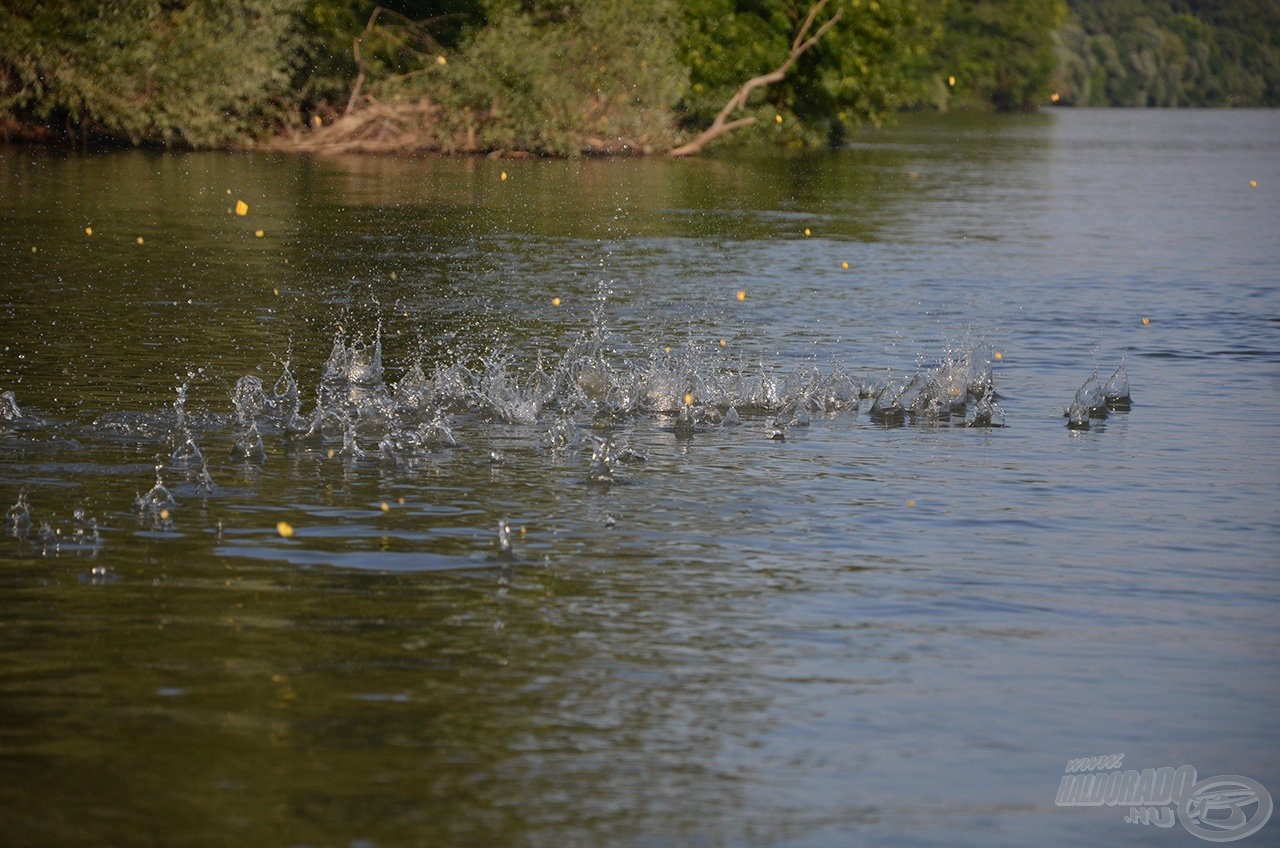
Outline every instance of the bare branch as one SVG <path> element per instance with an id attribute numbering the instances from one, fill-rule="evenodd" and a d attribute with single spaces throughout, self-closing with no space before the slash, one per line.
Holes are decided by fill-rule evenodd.
<path id="1" fill-rule="evenodd" d="M 407 36 L 400 36 L 402 44 L 407 44 L 410 51 L 440 51 L 440 46 L 427 28 L 428 24 L 439 22 L 459 15 L 441 15 L 420 22 L 412 20 L 404 15 L 380 6 L 375 6 L 363 31 L 353 39 L 352 53 L 357 67 L 357 73 L 343 116 L 349 115 L 358 102 L 366 76 L 366 69 L 361 50 L 361 43 L 373 33 L 380 16 L 392 19 L 392 24 L 383 26 L 385 31 L 394 26 L 401 32 L 407 32 Z"/>
<path id="2" fill-rule="evenodd" d="M 788 57 L 774 71 L 748 79 L 730 99 L 717 115 L 710 126 L 691 141 L 670 151 L 668 155 L 674 158 L 699 154 L 707 144 L 722 135 L 737 128 L 755 123 L 755 117 L 742 118 L 730 121 L 728 116 L 745 107 L 748 98 L 755 90 L 782 80 L 801 55 L 812 47 L 840 20 L 843 10 L 839 10 L 809 37 L 808 33 L 817 17 L 830 0 L 819 0 L 810 9 L 803 23 L 796 32 Z"/>
<path id="3" fill-rule="evenodd" d="M 357 68 L 357 74 L 347 103 L 342 116 L 349 115 L 358 99 L 365 79 L 365 67 L 360 49 L 361 41 L 371 33 L 380 13 L 384 11 L 382 7 L 376 6 L 372 12 L 364 30 L 353 41 L 353 55 Z"/>

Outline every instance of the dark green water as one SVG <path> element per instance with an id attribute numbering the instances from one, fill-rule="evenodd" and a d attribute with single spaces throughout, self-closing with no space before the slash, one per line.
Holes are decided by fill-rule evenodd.
<path id="1" fill-rule="evenodd" d="M 0 507 L 12 505 L 0 547 L 0 813 L 7 845 L 1201 845 L 1188 829 L 1125 824 L 1129 807 L 1055 805 L 1068 759 L 1125 752 L 1124 768 L 1195 765 L 1201 777 L 1242 774 L 1279 793 L 1277 546 L 1280 541 L 1280 250 L 1280 116 L 1271 112 L 1063 112 L 1019 118 L 925 118 L 859 136 L 838 154 L 583 162 L 365 159 L 0 150 L 0 387 L 17 405 L 0 419 Z M 974 411 L 887 422 L 870 414 L 876 391 L 941 364 L 990 366 L 1004 427 L 962 426 Z M 1104 378 L 1124 361 L 1134 406 L 1072 431 L 1062 413 L 1095 368 Z M 244 376 L 297 391 L 298 428 L 235 400 Z M 330 379 L 333 348 L 369 350 L 381 339 L 381 380 Z M 158 474 L 173 503 L 148 505 Z M 1276 822 L 1240 844 L 1274 843 Z M 688 391 L 693 427 L 678 420 Z"/>

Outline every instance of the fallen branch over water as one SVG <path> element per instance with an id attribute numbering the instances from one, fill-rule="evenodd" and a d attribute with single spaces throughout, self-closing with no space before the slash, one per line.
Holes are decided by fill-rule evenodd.
<path id="1" fill-rule="evenodd" d="M 754 77 L 745 82 L 725 105 L 709 127 L 691 141 L 670 151 L 668 155 L 676 158 L 699 154 L 708 143 L 735 129 L 756 123 L 754 115 L 728 120 L 731 115 L 745 106 L 748 97 L 759 88 L 781 81 L 802 54 L 812 47 L 840 20 L 843 10 L 839 10 L 810 36 L 806 37 L 818 15 L 830 0 L 820 0 L 810 10 L 805 20 L 795 35 L 790 52 L 786 60 L 771 72 Z"/>
<path id="2" fill-rule="evenodd" d="M 423 99 L 393 104 L 382 103 L 366 95 L 357 109 L 352 109 L 332 123 L 311 131 L 276 140 L 270 147 L 279 150 L 293 152 L 310 152 L 323 154 L 407 152 L 438 148 L 433 133 L 439 110 L 430 100 Z"/>

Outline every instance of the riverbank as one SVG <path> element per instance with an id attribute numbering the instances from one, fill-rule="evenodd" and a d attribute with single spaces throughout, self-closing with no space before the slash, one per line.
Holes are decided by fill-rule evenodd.
<path id="1" fill-rule="evenodd" d="M 822 0 L 798 4 L 785 0 L 609 0 L 512 3 L 478 0 L 464 13 L 447 3 L 414 4 L 420 20 L 359 0 L 244 0 L 218 5 L 129 0 L 92 12 L 69 0 L 54 0 L 0 19 L 0 139 L 76 145 L 365 153 L 522 154 L 570 158 L 584 155 L 695 154 L 727 137 L 799 148 L 831 146 L 862 125 L 875 125 L 906 109 L 1026 111 L 1048 105 L 1150 107 L 1280 105 L 1280 10 L 1272 3 L 1239 0 L 1231 9 L 1178 15 L 1157 0 L 1069 5 L 1062 0 L 993 0 L 976 13 L 969 4 L 938 5 L 924 0 Z"/>

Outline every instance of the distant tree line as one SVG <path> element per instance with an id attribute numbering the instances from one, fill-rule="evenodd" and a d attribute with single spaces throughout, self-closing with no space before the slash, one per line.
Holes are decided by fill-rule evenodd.
<path id="1" fill-rule="evenodd" d="M 719 119 L 739 136 L 802 146 L 839 141 L 847 129 L 906 109 L 1027 109 L 1056 100 L 1066 105 L 1280 105 L 1280 5 L 1274 0 L 384 0 L 120 0 L 96 5 L 70 0 L 0 0 L 0 135 L 196 147 L 273 145 L 281 148 L 351 150 L 521 151 L 549 155 L 674 151 Z"/>
<path id="2" fill-rule="evenodd" d="M 1070 0 L 1070 14 L 1065 25 L 1054 34 L 1057 61 L 1052 83 L 1062 102 L 1069 105 L 1145 107 L 1212 106 L 1280 106 L 1280 3 L 1275 0 Z"/>

